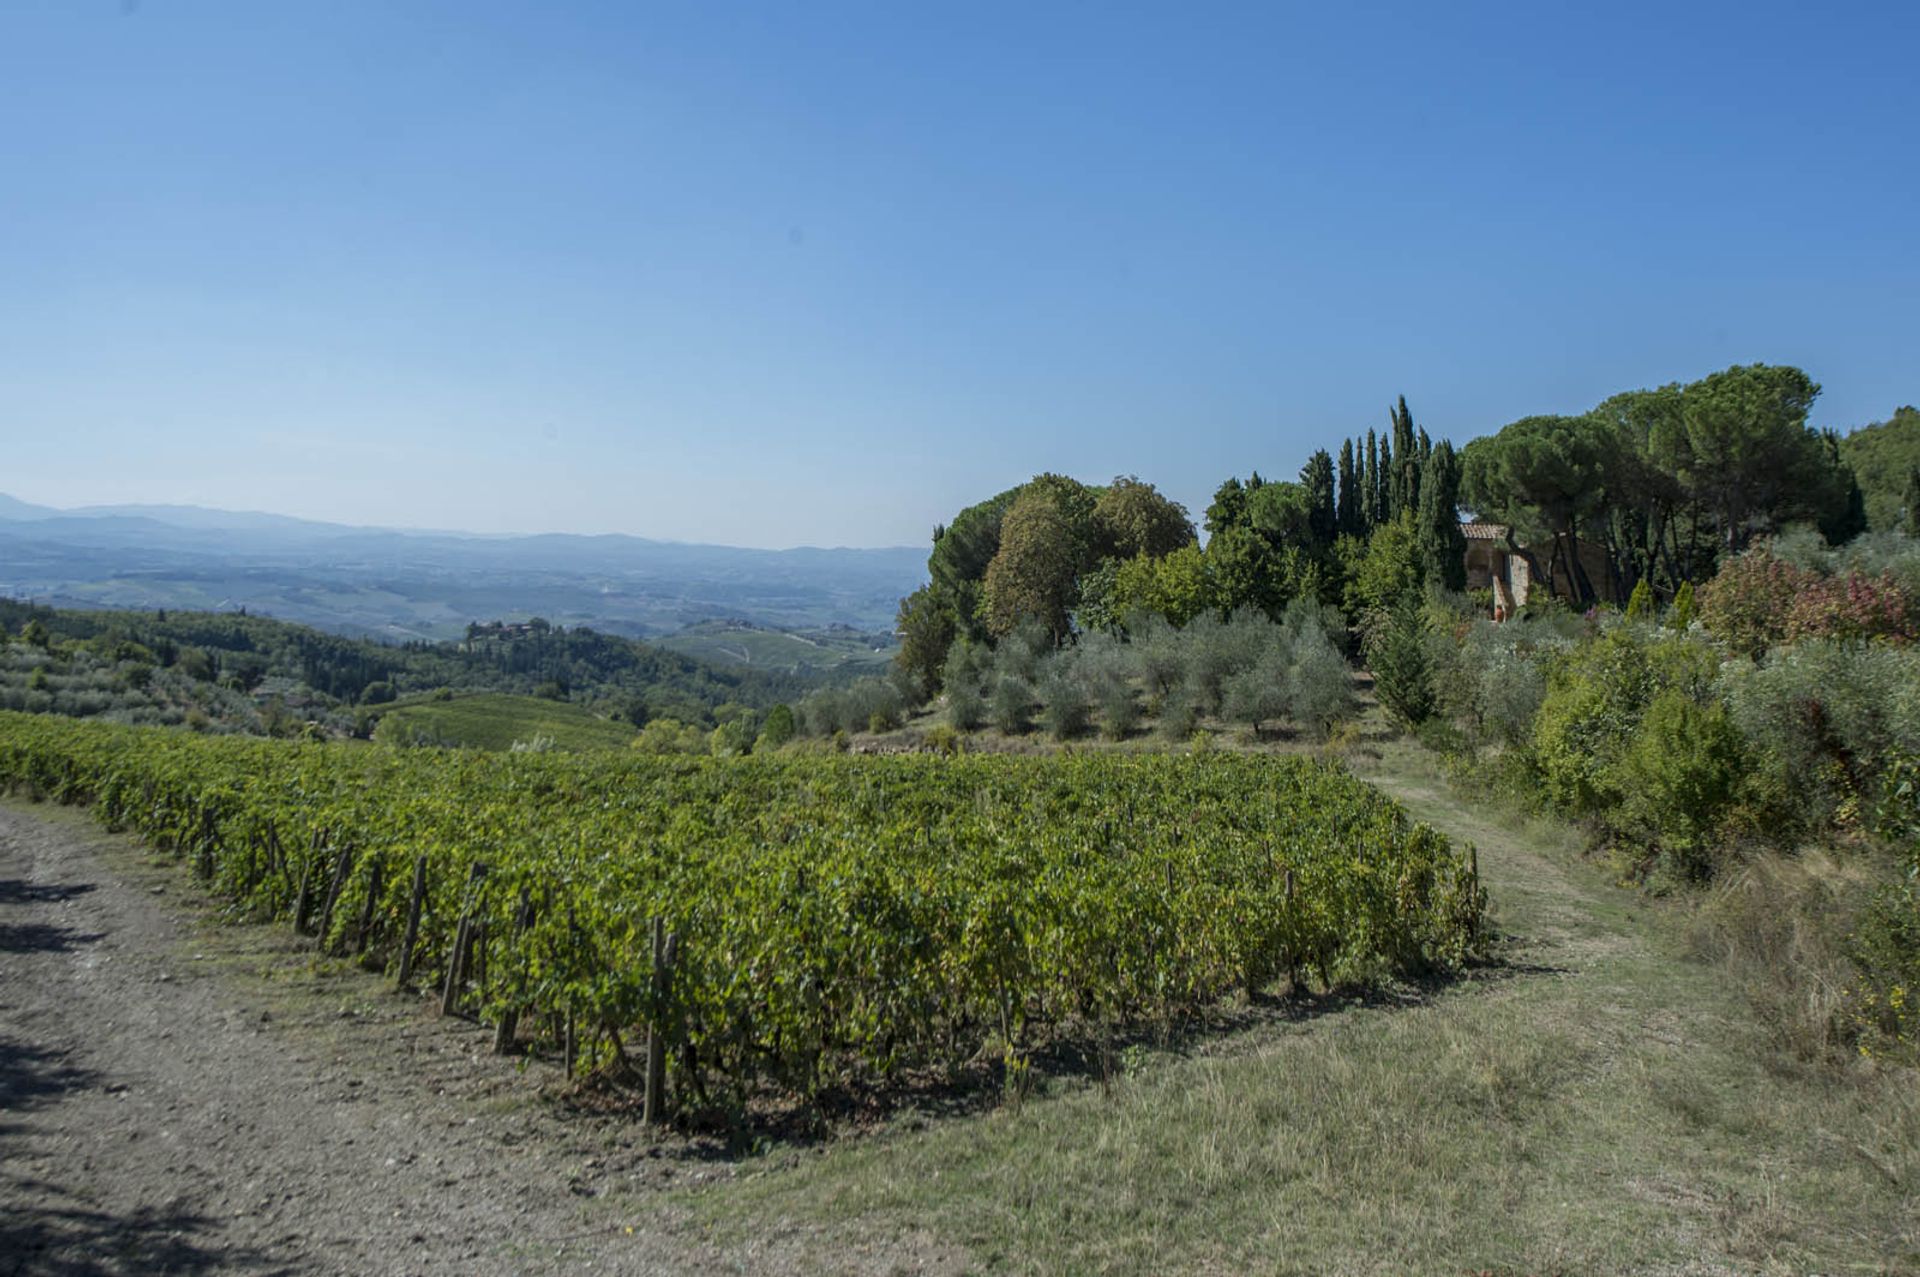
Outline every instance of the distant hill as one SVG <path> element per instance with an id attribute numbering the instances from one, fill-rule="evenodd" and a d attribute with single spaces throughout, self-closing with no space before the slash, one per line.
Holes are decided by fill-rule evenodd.
<path id="1" fill-rule="evenodd" d="M 55 517 L 63 512 L 51 508 L 34 505 L 20 501 L 4 494 L 0 494 L 0 520 L 37 519 Z"/>
<path id="2" fill-rule="evenodd" d="M 362 730 L 366 719 L 437 692 L 495 693 L 549 708 L 566 702 L 594 720 L 625 719 L 627 737 L 654 716 L 706 727 L 715 723 L 714 709 L 733 703 L 761 708 L 797 697 L 819 681 L 773 670 L 712 666 L 694 657 L 622 636 L 541 625 L 501 627 L 455 641 L 394 645 L 330 634 L 294 623 L 234 613 L 55 610 L 0 598 L 0 630 L 17 637 L 38 630 L 41 638 L 0 644 L 0 707 L 171 725 L 198 713 L 220 730 L 273 731 L 314 721 L 333 734 Z"/>
<path id="3" fill-rule="evenodd" d="M 608 535 L 490 536 L 353 527 L 260 514 L 171 506 L 107 506 L 60 512 L 0 495 L 0 596 L 35 599 L 65 606 L 233 611 L 272 616 L 343 633 L 401 641 L 458 638 L 469 622 L 533 617 L 635 637 L 658 637 L 716 617 L 740 618 L 757 626 L 809 630 L 839 624 L 863 631 L 891 631 L 898 600 L 924 581 L 926 552 L 921 548 L 756 550 Z"/>
<path id="4" fill-rule="evenodd" d="M 1841 439 L 1842 456 L 1852 465 L 1865 498 L 1870 527 L 1880 531 L 1898 526 L 1903 516 L 1906 488 L 1910 472 L 1920 465 L 1920 409 L 1902 405 L 1888 420 L 1862 427 Z"/>

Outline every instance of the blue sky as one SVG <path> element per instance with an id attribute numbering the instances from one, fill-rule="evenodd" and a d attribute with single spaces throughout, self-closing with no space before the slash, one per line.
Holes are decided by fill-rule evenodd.
<path id="1" fill-rule="evenodd" d="M 0 492 L 52 504 L 175 500 L 387 525 L 625 533 L 749 545 L 917 543 L 957 508 L 1042 470 L 1149 478 L 1197 513 L 1228 474 L 1292 475 L 1312 449 L 1381 423 L 1398 393 L 1435 437 L 1470 438 L 1530 412 L 1583 410 L 1610 393 L 1754 361 L 1798 363 L 1825 386 L 1815 422 L 1854 427 L 1920 398 L 1920 115 L 1913 97 L 1920 5 L 1627 5 L 701 5 L 0 0 Z"/>

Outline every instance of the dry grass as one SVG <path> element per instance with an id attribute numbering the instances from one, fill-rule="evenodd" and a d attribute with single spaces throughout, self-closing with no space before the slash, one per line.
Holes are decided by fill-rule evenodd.
<path id="1" fill-rule="evenodd" d="M 1842 856 L 1812 849 L 1792 856 L 1770 853 L 1753 856 L 1713 888 L 1693 921 L 1691 937 L 1700 956 L 1718 964 L 1745 995 L 1776 1046 L 1800 1059 L 1833 1061 L 1851 1046 L 1846 1013 L 1855 972 L 1844 951 L 1843 943 L 1883 874 L 1861 854 Z"/>

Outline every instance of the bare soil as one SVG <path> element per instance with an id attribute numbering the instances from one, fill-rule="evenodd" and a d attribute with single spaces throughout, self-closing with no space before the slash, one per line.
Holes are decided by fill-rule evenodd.
<path id="1" fill-rule="evenodd" d="M 746 1257 L 709 1248 L 672 1203 L 685 1184 L 731 1178 L 732 1167 L 685 1143 L 654 1144 L 636 1123 L 561 1110 L 551 1067 L 493 1057 L 483 1029 L 435 1016 L 429 1000 L 345 963 L 321 959 L 283 926 L 230 925 L 180 869 L 67 811 L 0 800 L 0 1275 L 200 1272 L 433 1273 L 776 1271 L 831 1255 L 830 1238 L 758 1238 Z"/>

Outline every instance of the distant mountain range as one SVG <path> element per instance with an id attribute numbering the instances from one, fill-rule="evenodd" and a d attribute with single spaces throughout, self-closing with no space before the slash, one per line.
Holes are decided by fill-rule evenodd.
<path id="1" fill-rule="evenodd" d="M 224 610 L 241 609 L 345 633 L 398 640 L 456 638 L 469 622 L 541 616 L 554 623 L 651 638 L 719 617 L 784 629 L 842 624 L 866 631 L 890 631 L 899 599 L 925 581 L 925 548 L 757 550 L 609 535 L 507 536 L 352 527 L 270 514 L 163 505 L 96 506 L 62 511 L 0 495 L 0 595 L 66 606 Z"/>

